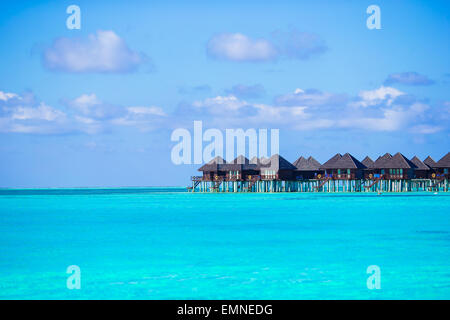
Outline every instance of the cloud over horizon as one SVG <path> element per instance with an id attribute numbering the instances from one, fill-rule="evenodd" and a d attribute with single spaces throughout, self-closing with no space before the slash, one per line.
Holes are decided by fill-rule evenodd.
<path id="1" fill-rule="evenodd" d="M 363 90 L 357 97 L 349 97 L 348 95 L 325 92 L 315 89 L 302 89 L 298 88 L 293 92 L 275 97 L 273 104 L 251 103 L 232 94 L 197 100 L 190 104 L 185 103 L 179 106 L 178 115 L 185 121 L 191 121 L 195 119 L 203 119 L 213 126 L 221 128 L 234 127 L 275 127 L 297 131 L 332 130 L 351 129 L 372 132 L 387 132 L 406 131 L 417 134 L 432 134 L 443 130 L 442 123 L 437 112 L 428 104 L 393 88 L 382 86 L 372 90 Z"/>
<path id="2" fill-rule="evenodd" d="M 89 34 L 87 38 L 74 37 L 74 38 L 61 37 L 54 40 L 51 46 L 47 47 L 42 53 L 42 62 L 45 68 L 51 71 L 78 73 L 124 73 L 137 71 L 138 67 L 149 60 L 144 54 L 129 49 L 125 41 L 112 31 L 107 31 L 99 30 L 94 34 Z"/>
<path id="3" fill-rule="evenodd" d="M 7 93 L 0 90 L 0 132 L 7 133 L 25 133 L 48 134 L 54 134 L 63 132 L 67 121 L 67 115 L 62 111 L 54 108 L 37 99 L 31 92 L 27 92 L 21 95 L 14 93 Z"/>
<path id="4" fill-rule="evenodd" d="M 67 108 L 54 108 L 37 99 L 33 93 L 28 92 L 21 95 L 14 93 L 7 93 L 0 90 L 0 132 L 8 133 L 49 134 L 67 134 L 80 133 L 94 134 L 111 130 L 115 127 L 120 126 L 134 127 L 141 131 L 147 131 L 161 127 L 161 120 L 168 117 L 161 108 L 154 106 L 131 106 L 127 107 L 103 102 L 94 94 L 84 94 L 72 100 L 62 100 L 62 104 Z"/>
<path id="5" fill-rule="evenodd" d="M 333 130 L 350 129 L 371 132 L 398 132 L 402 131 L 422 135 L 433 134 L 446 129 L 450 120 L 450 105 L 448 101 L 434 107 L 425 100 L 421 100 L 411 95 L 391 87 L 381 86 L 371 90 L 363 90 L 356 96 L 310 89 L 297 88 L 292 92 L 276 96 L 271 103 L 257 103 L 251 102 L 230 92 L 225 95 L 214 96 L 181 103 L 174 112 L 167 114 L 162 108 L 150 105 L 123 106 L 102 101 L 93 93 L 86 93 L 72 99 L 66 99 L 61 101 L 64 108 L 54 108 L 36 99 L 32 93 L 19 94 L 0 91 L 0 132 L 48 134 L 64 134 L 81 132 L 89 134 L 94 134 L 113 130 L 118 127 L 126 127 L 135 128 L 143 132 L 160 128 L 170 129 L 189 126 L 193 120 L 204 120 L 210 127 L 222 128 L 269 127 L 297 131 Z"/>

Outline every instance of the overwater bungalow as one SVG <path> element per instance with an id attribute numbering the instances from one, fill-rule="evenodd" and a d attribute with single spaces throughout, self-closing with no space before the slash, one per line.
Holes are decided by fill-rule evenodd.
<path id="1" fill-rule="evenodd" d="M 381 175 L 382 171 L 384 174 L 385 170 L 383 169 L 377 168 L 375 167 L 375 163 L 383 163 L 387 161 L 389 159 L 393 157 L 390 153 L 386 153 L 382 156 L 379 156 L 366 170 L 368 174 L 364 177 L 367 179 L 373 180 L 374 179 L 381 179 Z"/>
<path id="2" fill-rule="evenodd" d="M 225 172 L 225 180 L 230 181 L 240 181 L 238 180 L 246 181 L 250 180 L 255 176 L 259 175 L 259 169 L 258 165 L 250 162 L 249 159 L 242 155 L 238 156 L 238 157 L 224 165 L 221 166 L 221 171 Z"/>
<path id="3" fill-rule="evenodd" d="M 189 191 L 214 192 L 372 192 L 445 191 L 449 191 L 450 152 L 437 162 L 428 156 L 423 162 L 415 156 L 409 161 L 401 152 L 394 155 L 387 153 L 373 161 L 367 155 L 361 163 L 349 153 L 342 155 L 338 153 L 322 165 L 312 157 L 299 157 L 293 164 L 278 154 L 272 156 L 268 159 L 255 157 L 250 161 L 242 155 L 229 162 L 218 156 L 199 168 L 203 176 L 192 177 L 192 187 L 188 187 Z"/>
<path id="4" fill-rule="evenodd" d="M 414 169 L 414 177 L 417 179 L 422 179 L 431 178 L 431 169 L 416 156 L 414 156 L 410 161 L 417 167 L 415 168 Z"/>
<path id="5" fill-rule="evenodd" d="M 350 180 L 359 179 L 363 178 L 363 170 L 368 168 L 349 153 L 342 155 L 338 153 L 322 165 L 321 164 L 320 169 L 325 171 L 325 178 Z"/>
<path id="6" fill-rule="evenodd" d="M 274 154 L 276 155 L 271 156 L 268 161 L 260 161 L 259 168 L 262 180 L 278 180 L 291 181 L 295 180 L 295 173 L 296 167 L 284 158 L 278 154 Z"/>
<path id="7" fill-rule="evenodd" d="M 388 153 L 383 156 L 378 158 L 374 163 L 371 168 L 373 170 L 375 178 L 379 178 L 391 180 L 406 179 L 410 179 L 414 178 L 414 169 L 417 167 L 401 153 L 397 153 L 393 156 Z"/>
<path id="8" fill-rule="evenodd" d="M 212 181 L 216 180 L 225 176 L 225 172 L 220 168 L 227 162 L 222 158 L 223 157 L 217 156 L 204 165 L 199 168 L 198 171 L 202 171 L 203 175 L 202 177 L 192 177 L 194 178 L 198 181 L 199 180 L 208 181 Z"/>
<path id="9" fill-rule="evenodd" d="M 320 169 L 323 170 L 325 175 L 330 175 L 334 165 L 336 161 L 340 159 L 343 156 L 339 153 L 338 153 L 335 155 L 320 166 Z"/>
<path id="10" fill-rule="evenodd" d="M 311 156 L 307 158 L 305 158 L 302 156 L 296 160 L 293 164 L 296 168 L 295 172 L 295 176 L 296 180 L 300 180 L 315 179 L 319 174 L 323 175 L 324 171 L 320 169 L 321 164 L 315 159 Z"/>
<path id="11" fill-rule="evenodd" d="M 436 177 L 436 161 L 430 156 L 428 156 L 423 162 L 429 169 L 429 178 L 433 178 L 432 179 Z"/>
<path id="12" fill-rule="evenodd" d="M 363 171 L 365 180 L 366 179 L 372 179 L 373 175 L 373 171 L 371 167 L 373 166 L 374 162 L 369 156 L 367 156 L 360 162 L 367 167 Z"/>
<path id="13" fill-rule="evenodd" d="M 435 164 L 436 174 L 438 177 L 442 177 L 447 179 L 449 178 L 450 166 L 450 152 L 443 157 Z"/>

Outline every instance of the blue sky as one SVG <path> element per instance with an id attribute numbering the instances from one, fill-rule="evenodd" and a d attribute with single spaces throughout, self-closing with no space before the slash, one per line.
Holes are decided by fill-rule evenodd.
<path id="1" fill-rule="evenodd" d="M 360 158 L 400 151 L 409 157 L 430 155 L 437 160 L 449 151 L 450 123 L 450 5 L 448 1 L 310 1 L 188 1 L 2 1 L 0 5 L 0 33 L 2 41 L 0 53 L 0 187 L 40 187 L 186 185 L 198 166 L 172 164 L 170 154 L 175 143 L 170 141 L 171 132 L 178 127 L 192 130 L 193 120 L 202 120 L 205 128 L 280 128 L 280 153 L 292 162 L 301 155 L 312 155 L 322 162 L 338 152 L 349 152 Z M 70 30 L 66 28 L 67 8 L 72 3 L 81 8 L 81 30 Z M 368 30 L 366 8 L 373 3 L 381 8 L 381 30 Z"/>

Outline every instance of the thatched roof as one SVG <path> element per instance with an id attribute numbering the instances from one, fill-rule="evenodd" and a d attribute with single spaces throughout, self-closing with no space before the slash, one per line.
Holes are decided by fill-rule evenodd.
<path id="1" fill-rule="evenodd" d="M 345 153 L 341 158 L 336 161 L 335 165 L 336 165 L 338 169 L 365 169 L 366 167 L 365 165 L 348 153 Z"/>
<path id="2" fill-rule="evenodd" d="M 318 161 L 314 158 L 311 156 L 307 159 L 314 167 L 318 168 L 315 170 L 318 170 L 319 169 L 321 165 L 319 161 Z"/>
<path id="3" fill-rule="evenodd" d="M 259 163 L 258 163 L 259 165 L 264 164 L 268 164 L 270 161 L 270 159 L 266 157 L 260 157 L 259 159 Z"/>
<path id="4" fill-rule="evenodd" d="M 216 157 L 198 169 L 198 171 L 217 171 L 220 164 L 221 165 L 226 163 L 226 161 L 220 156 L 216 156 Z"/>
<path id="5" fill-rule="evenodd" d="M 334 166 L 337 160 L 339 160 L 342 156 L 342 155 L 338 153 L 323 164 L 320 167 L 320 169 L 331 169 L 335 168 Z"/>
<path id="6" fill-rule="evenodd" d="M 436 164 L 436 162 L 430 157 L 432 156 L 428 156 L 423 162 L 425 164 L 430 168 L 435 168 Z"/>
<path id="7" fill-rule="evenodd" d="M 367 167 L 350 154 L 348 153 L 347 153 L 342 156 L 339 154 L 337 154 L 332 158 L 325 163 L 319 168 L 323 169 L 364 169 Z"/>
<path id="8" fill-rule="evenodd" d="M 235 158 L 235 159 L 228 163 L 237 164 L 248 164 L 250 163 L 249 159 L 242 155 L 239 155 L 239 156 Z"/>
<path id="9" fill-rule="evenodd" d="M 382 156 L 379 156 L 375 162 L 381 159 L 389 159 L 393 157 L 390 153 L 386 153 Z"/>
<path id="10" fill-rule="evenodd" d="M 252 158 L 249 163 L 251 165 L 257 165 L 258 169 L 261 165 L 270 165 L 269 161 L 271 160 L 265 157 L 261 157 L 259 158 L 255 156 L 255 157 Z"/>
<path id="11" fill-rule="evenodd" d="M 417 166 L 403 155 L 399 152 L 393 156 L 391 160 L 393 164 L 401 166 L 397 168 L 402 168 L 406 169 L 413 168 L 417 168 Z M 394 167 L 392 168 L 396 168 L 398 167 Z"/>
<path id="12" fill-rule="evenodd" d="M 392 157 L 393 156 L 389 153 L 385 153 L 383 156 L 379 156 L 369 168 L 379 168 L 382 166 L 386 165 L 388 162 Z"/>
<path id="13" fill-rule="evenodd" d="M 221 156 L 217 156 L 214 158 L 209 162 L 207 163 L 211 164 L 213 163 L 222 164 L 227 162 L 221 157 Z"/>
<path id="14" fill-rule="evenodd" d="M 416 156 L 414 156 L 410 161 L 416 166 L 415 170 L 429 170 L 429 167 L 425 164 Z"/>
<path id="15" fill-rule="evenodd" d="M 240 155 L 233 160 L 225 164 L 219 166 L 219 170 L 224 171 L 236 171 L 253 170 L 257 170 L 258 168 L 257 164 L 251 164 L 249 159 L 242 155 Z"/>
<path id="16" fill-rule="evenodd" d="M 435 167 L 438 168 L 450 168 L 450 152 L 448 153 L 436 163 Z"/>
<path id="17" fill-rule="evenodd" d="M 378 169 L 407 169 L 416 168 L 416 165 L 409 160 L 403 155 L 401 153 L 397 153 L 393 156 L 388 153 L 383 156 L 378 158 L 375 162 L 371 168 Z"/>
<path id="18" fill-rule="evenodd" d="M 296 167 L 284 158 L 278 154 L 274 154 L 276 155 L 272 155 L 268 161 L 261 161 L 260 165 L 259 166 L 260 169 L 268 169 L 277 171 L 280 170 L 294 170 L 297 168 Z"/>
<path id="19" fill-rule="evenodd" d="M 296 160 L 293 164 L 297 169 L 297 171 L 318 171 L 321 165 L 317 160 L 312 157 L 311 156 L 307 159 L 302 156 Z"/>
<path id="20" fill-rule="evenodd" d="M 368 168 L 370 168 L 374 163 L 374 161 L 368 156 L 367 156 L 360 162 L 363 164 Z"/>
<path id="21" fill-rule="evenodd" d="M 299 166 L 300 165 L 307 162 L 307 159 L 302 156 L 301 155 L 298 159 L 293 162 L 293 165 L 297 167 L 298 170 Z"/>

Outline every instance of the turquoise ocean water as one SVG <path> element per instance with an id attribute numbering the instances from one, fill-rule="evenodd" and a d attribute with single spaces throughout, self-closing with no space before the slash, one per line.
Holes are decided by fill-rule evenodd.
<path id="1" fill-rule="evenodd" d="M 344 194 L 189 194 L 175 188 L 122 188 L 118 189 L 56 189 L 0 190 L 0 299 L 450 299 L 450 194 Z M 77 264 L 81 270 L 81 290 L 66 289 L 66 267 Z M 381 290 L 368 290 L 366 283 L 368 276 L 366 270 L 372 264 L 381 268 Z"/>

